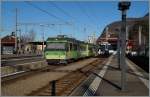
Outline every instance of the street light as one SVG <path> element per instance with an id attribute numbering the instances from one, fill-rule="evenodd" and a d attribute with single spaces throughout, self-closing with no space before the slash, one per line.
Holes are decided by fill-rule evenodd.
<path id="1" fill-rule="evenodd" d="M 126 12 L 129 8 L 130 6 L 130 2 L 128 1 L 123 1 L 119 2 L 118 6 L 120 11 L 122 12 L 122 20 L 121 31 L 120 36 L 121 42 L 120 40 L 121 47 L 120 51 L 122 51 L 118 54 L 120 54 L 120 63 L 122 72 L 121 73 L 121 87 L 122 91 L 125 91 L 126 89 L 127 84 L 126 81 L 126 74 L 127 66 L 125 61 L 125 57 L 126 45 Z"/>
<path id="2" fill-rule="evenodd" d="M 124 10 L 128 10 L 131 4 L 129 1 L 121 1 L 121 3 L 120 1 L 118 5 L 119 9 L 119 10 L 124 11 Z"/>

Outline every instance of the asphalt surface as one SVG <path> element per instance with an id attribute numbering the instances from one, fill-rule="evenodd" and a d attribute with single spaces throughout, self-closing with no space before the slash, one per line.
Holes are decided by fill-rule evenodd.
<path id="1" fill-rule="evenodd" d="M 122 91 L 121 88 L 121 71 L 118 67 L 117 60 L 117 56 L 115 55 L 111 58 L 113 59 L 108 60 L 106 64 L 104 64 L 102 68 L 98 68 L 98 71 L 95 73 L 94 74 L 95 76 L 93 81 L 87 84 L 87 83 L 90 78 L 93 79 L 93 77 L 92 75 L 85 81 L 80 85 L 72 92 L 71 96 L 148 96 L 149 94 L 149 73 L 146 72 L 131 61 L 128 59 L 126 59 L 126 61 L 128 69 L 126 75 L 127 75 L 126 90 Z M 98 72 L 100 73 L 97 73 Z"/>
<path id="2" fill-rule="evenodd" d="M 43 56 L 36 56 L 30 57 L 32 56 L 28 57 L 21 57 L 13 58 L 9 59 L 11 58 L 7 59 L 2 59 L 1 62 L 1 66 L 14 66 L 20 64 L 24 64 L 34 62 L 41 61 L 45 59 L 41 57 Z"/>

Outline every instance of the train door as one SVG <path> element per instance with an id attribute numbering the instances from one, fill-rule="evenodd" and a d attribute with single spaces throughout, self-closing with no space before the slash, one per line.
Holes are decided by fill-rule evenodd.
<path id="1" fill-rule="evenodd" d="M 80 46 L 78 42 L 77 44 L 77 56 L 79 59 L 80 55 Z"/>
<path id="2" fill-rule="evenodd" d="M 90 45 L 86 44 L 86 50 L 85 48 L 86 53 L 86 57 L 88 57 L 90 52 L 89 50 L 89 46 Z"/>
<path id="3" fill-rule="evenodd" d="M 77 47 L 77 43 L 74 43 L 73 46 L 73 56 L 76 60 L 78 57 L 78 52 Z"/>
<path id="4" fill-rule="evenodd" d="M 69 57 L 71 60 L 72 56 L 73 44 L 74 43 L 69 43 L 69 53 L 68 51 L 69 55 Z"/>

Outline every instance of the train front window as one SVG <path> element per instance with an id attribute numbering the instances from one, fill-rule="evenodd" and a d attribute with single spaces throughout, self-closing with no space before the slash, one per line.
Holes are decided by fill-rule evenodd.
<path id="1" fill-rule="evenodd" d="M 51 50 L 65 50 L 66 48 L 66 47 L 65 43 L 48 43 L 46 47 L 46 49 Z"/>
<path id="2" fill-rule="evenodd" d="M 113 50 L 113 48 L 110 44 L 109 46 L 109 50 Z"/>
<path id="3" fill-rule="evenodd" d="M 103 52 L 105 49 L 105 45 L 101 45 L 100 48 Z"/>

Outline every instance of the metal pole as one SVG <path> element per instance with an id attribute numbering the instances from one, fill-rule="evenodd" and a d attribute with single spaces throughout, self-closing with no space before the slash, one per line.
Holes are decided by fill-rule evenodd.
<path id="1" fill-rule="evenodd" d="M 61 28 L 61 24 L 59 24 L 59 31 L 60 35 L 62 35 Z"/>
<path id="2" fill-rule="evenodd" d="M 127 68 L 126 61 L 124 60 L 126 60 L 125 56 L 126 50 L 126 12 L 129 8 L 130 6 L 130 2 L 128 1 L 122 1 L 118 3 L 119 10 L 122 12 L 122 19 L 121 34 L 120 32 L 121 38 L 121 42 L 120 40 L 121 47 L 120 52 L 121 50 L 120 54 L 120 58 L 121 72 L 121 83 L 122 91 L 126 91 L 127 87 L 125 86 L 127 86 L 126 79 L 126 74 Z"/>
<path id="3" fill-rule="evenodd" d="M 3 32 L 4 31 L 3 26 L 4 28 L 3 23 L 3 19 L 4 21 L 3 16 L 3 15 L 1 15 L 0 22 L 0 32 Z M 2 14 L 3 12 L 2 7 L 0 7 L 0 13 Z M 2 2 L 0 2 L 0 6 L 2 6 Z M 1 41 L 1 40 L 0 39 L 0 41 Z"/>
<path id="4" fill-rule="evenodd" d="M 42 49 L 44 52 L 44 29 L 43 32 L 43 44 Z"/>
<path id="5" fill-rule="evenodd" d="M 17 54 L 17 25 L 18 27 L 17 23 L 17 19 L 18 9 L 16 7 L 16 17 L 15 15 L 16 19 L 16 23 L 15 28 L 16 26 L 15 31 L 16 29 L 15 34 L 15 51 Z"/>
<path id="6" fill-rule="evenodd" d="M 138 30 L 139 34 L 139 46 L 141 46 L 141 34 L 142 28 L 143 27 L 139 26 L 139 32 Z"/>
<path id="7" fill-rule="evenodd" d="M 44 58 L 44 25 L 42 25 L 42 42 L 43 40 L 42 45 L 42 52 Z"/>
<path id="8" fill-rule="evenodd" d="M 43 44 L 42 48 L 43 52 L 43 58 L 44 56 L 44 30 L 43 33 Z"/>
<path id="9" fill-rule="evenodd" d="M 93 39 L 95 45 L 96 43 L 96 38 L 95 31 L 93 36 L 94 38 Z"/>
<path id="10" fill-rule="evenodd" d="M 106 27 L 106 42 L 108 42 L 108 27 Z"/>
<path id="11" fill-rule="evenodd" d="M 21 55 L 21 29 L 19 29 L 19 35 L 20 33 L 19 38 L 19 51 Z"/>
<path id="12" fill-rule="evenodd" d="M 118 67 L 120 70 L 120 38 L 121 40 L 120 36 L 120 32 L 118 32 L 118 38 L 117 49 L 117 53 L 118 57 L 117 55 L 118 59 Z"/>
<path id="13" fill-rule="evenodd" d="M 44 25 L 42 24 L 40 24 L 42 33 L 42 52 L 44 58 Z"/>
<path id="14" fill-rule="evenodd" d="M 129 38 L 129 26 L 126 26 L 126 39 L 128 42 Z"/>
<path id="15" fill-rule="evenodd" d="M 125 60 L 127 60 L 125 58 L 126 44 L 126 10 L 123 10 L 122 13 L 122 20 L 121 35 L 121 52 L 120 61 L 122 72 L 121 73 L 122 77 L 121 75 L 121 81 L 122 91 L 125 91 L 127 89 L 126 85 L 127 87 L 126 78 L 126 72 L 127 68 Z"/>

